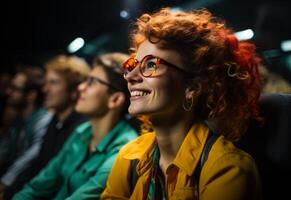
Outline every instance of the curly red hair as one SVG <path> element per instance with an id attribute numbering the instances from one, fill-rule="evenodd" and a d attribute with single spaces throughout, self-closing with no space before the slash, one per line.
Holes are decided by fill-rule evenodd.
<path id="1" fill-rule="evenodd" d="M 131 46 L 134 53 L 141 43 L 146 40 L 154 42 L 162 48 L 175 49 L 181 56 L 184 60 L 184 68 L 194 73 L 193 79 L 193 83 L 199 83 L 202 87 L 201 94 L 198 98 L 195 114 L 203 120 L 208 119 L 215 119 L 218 127 L 222 133 L 229 139 L 235 141 L 241 137 L 247 127 L 250 118 L 254 118 L 260 120 L 257 102 L 260 94 L 260 79 L 258 70 L 258 66 L 260 59 L 255 52 L 255 45 L 248 42 L 242 42 L 238 40 L 230 29 L 226 27 L 224 22 L 214 17 L 208 10 L 204 9 L 187 12 L 173 12 L 168 8 L 164 8 L 153 14 L 143 14 L 137 21 L 131 32 Z"/>

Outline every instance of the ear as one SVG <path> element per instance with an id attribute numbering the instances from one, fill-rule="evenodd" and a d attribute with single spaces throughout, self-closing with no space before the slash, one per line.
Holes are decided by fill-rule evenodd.
<path id="1" fill-rule="evenodd" d="M 185 95 L 186 99 L 193 98 L 191 97 L 199 96 L 201 92 L 202 88 L 202 87 L 201 83 L 199 83 L 195 82 L 188 86 L 187 87 L 185 91 Z"/>
<path id="2" fill-rule="evenodd" d="M 27 104 L 28 103 L 35 103 L 36 99 L 37 99 L 37 95 L 38 95 L 36 90 L 33 90 L 29 91 L 26 95 Z"/>
<path id="3" fill-rule="evenodd" d="M 125 99 L 125 94 L 122 92 L 115 92 L 109 97 L 108 104 L 108 108 L 112 109 L 120 107 L 122 107 L 123 103 L 124 105 Z"/>

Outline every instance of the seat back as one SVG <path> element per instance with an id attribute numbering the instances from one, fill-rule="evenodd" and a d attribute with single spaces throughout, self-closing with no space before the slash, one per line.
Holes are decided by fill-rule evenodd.
<path id="1" fill-rule="evenodd" d="M 288 195 L 289 197 L 289 184 L 284 183 L 288 183 L 291 172 L 291 94 L 263 94 L 259 101 L 260 107 L 265 121 L 263 126 L 258 125 L 255 121 L 251 122 L 246 134 L 237 145 L 242 149 L 251 154 L 257 163 L 262 182 L 264 199 L 283 199 Z"/>

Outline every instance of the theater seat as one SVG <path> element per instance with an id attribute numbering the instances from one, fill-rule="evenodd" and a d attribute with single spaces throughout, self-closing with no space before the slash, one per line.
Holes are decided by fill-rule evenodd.
<path id="1" fill-rule="evenodd" d="M 289 183 L 291 175 L 291 94 L 263 94 L 261 97 L 259 102 L 265 122 L 263 126 L 259 126 L 256 122 L 252 122 L 246 134 L 237 145 L 253 156 L 258 166 L 262 181 L 264 199 L 284 199 L 290 195 L 291 188 Z"/>

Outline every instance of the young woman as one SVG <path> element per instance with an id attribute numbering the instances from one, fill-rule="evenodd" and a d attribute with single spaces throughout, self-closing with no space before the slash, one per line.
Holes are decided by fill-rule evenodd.
<path id="1" fill-rule="evenodd" d="M 260 199 L 260 181 L 255 163 L 251 156 L 235 147 L 232 143 L 240 138 L 246 129 L 249 119 L 253 117 L 259 120 L 257 102 L 260 92 L 259 76 L 257 67 L 259 60 L 255 54 L 255 46 L 249 43 L 238 41 L 231 31 L 207 10 L 200 10 L 189 12 L 172 12 L 168 9 L 163 9 L 153 14 L 144 14 L 138 20 L 132 32 L 132 48 L 134 53 L 131 58 L 124 63 L 125 77 L 131 94 L 129 112 L 136 116 L 144 115 L 151 123 L 154 132 L 144 134 L 134 141 L 122 148 L 111 171 L 102 199 L 196 199 L 211 200 L 216 199 L 231 200 Z"/>
<path id="2" fill-rule="evenodd" d="M 37 176 L 32 179 L 22 190 L 13 197 L 13 199 L 56 199 L 54 200 L 99 198 L 104 188 L 109 173 L 113 163 L 120 148 L 129 141 L 137 137 L 137 133 L 126 119 L 127 110 L 129 102 L 129 95 L 125 81 L 122 76 L 122 64 L 128 56 L 118 53 L 114 53 L 101 56 L 96 61 L 93 68 L 84 82 L 79 85 L 79 89 L 80 95 L 75 108 L 77 112 L 85 115 L 89 118 L 89 122 L 82 124 L 76 128 L 62 149 Z"/>

